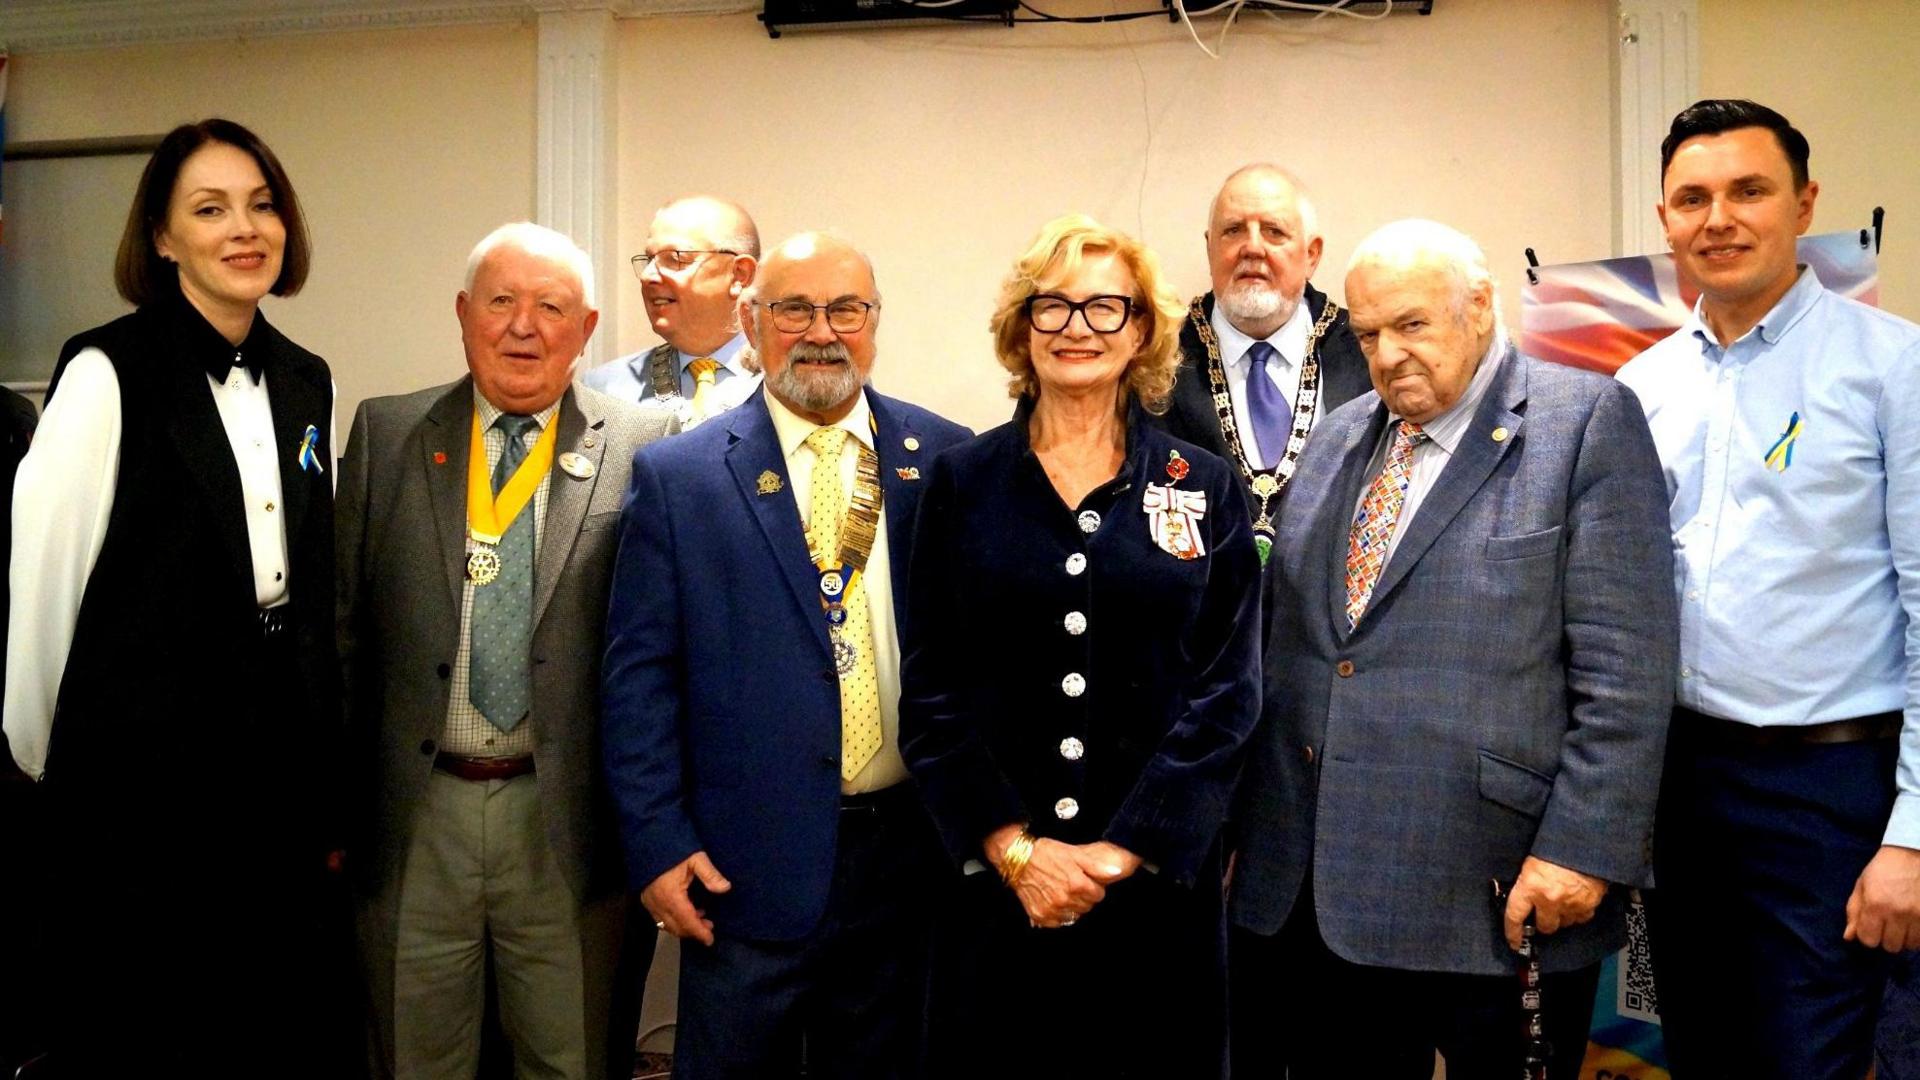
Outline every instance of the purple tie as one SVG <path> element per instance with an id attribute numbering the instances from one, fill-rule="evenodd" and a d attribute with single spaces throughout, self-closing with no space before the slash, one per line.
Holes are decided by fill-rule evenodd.
<path id="1" fill-rule="evenodd" d="M 1267 468 L 1275 466 L 1284 455 L 1292 426 L 1292 409 L 1266 372 L 1269 360 L 1277 357 L 1276 350 L 1266 341 L 1256 341 L 1248 351 L 1251 363 L 1246 386 L 1251 424 L 1261 458 Z"/>

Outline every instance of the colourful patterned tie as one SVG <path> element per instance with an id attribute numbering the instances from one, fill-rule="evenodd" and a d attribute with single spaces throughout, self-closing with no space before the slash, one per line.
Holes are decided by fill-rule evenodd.
<path id="1" fill-rule="evenodd" d="M 470 620 L 470 701 L 493 726 L 504 732 L 512 731 L 530 710 L 532 613 L 534 566 L 534 505 L 530 504 L 514 518 L 496 548 L 501 567 L 497 579 L 486 585 L 475 585 Z M 504 414 L 494 424 L 505 436 L 505 445 L 491 477 L 496 496 L 528 456 L 523 437 L 537 425 L 532 416 Z"/>
<path id="2" fill-rule="evenodd" d="M 841 776 L 847 782 L 857 776 L 881 747 L 883 732 L 878 701 L 877 669 L 874 657 L 874 644 L 863 579 L 844 591 L 840 602 L 846 607 L 847 619 L 834 633 L 851 644 L 857 652 L 853 669 L 840 677 L 842 721 Z M 815 430 L 805 441 L 816 455 L 811 477 L 809 548 L 818 557 L 829 561 L 838 560 L 841 526 L 845 500 L 842 488 L 840 459 L 849 433 L 841 427 L 824 427 Z"/>
<path id="3" fill-rule="evenodd" d="M 1346 567 L 1347 612 L 1350 630 L 1357 624 L 1381 575 L 1410 481 L 1414 448 L 1428 438 L 1417 423 L 1401 421 L 1384 466 L 1371 484 L 1352 523 Z"/>
<path id="4" fill-rule="evenodd" d="M 707 418 L 716 381 L 716 372 L 719 366 L 718 362 L 712 357 L 701 357 L 690 362 L 688 367 L 695 379 L 695 389 L 690 401 L 695 419 L 703 419 Z"/>

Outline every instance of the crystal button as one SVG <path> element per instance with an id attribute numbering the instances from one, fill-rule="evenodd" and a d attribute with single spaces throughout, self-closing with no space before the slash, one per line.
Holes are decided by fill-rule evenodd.
<path id="1" fill-rule="evenodd" d="M 1070 797 L 1063 797 L 1054 804 L 1054 811 L 1057 817 L 1062 820 L 1070 820 L 1077 816 L 1080 808 L 1076 800 Z"/>
<path id="2" fill-rule="evenodd" d="M 1072 636 L 1079 636 L 1087 630 L 1087 618 L 1082 612 L 1072 611 L 1067 614 L 1063 621 L 1066 632 Z"/>
<path id="3" fill-rule="evenodd" d="M 1083 694 L 1086 686 L 1085 678 L 1077 673 L 1070 673 L 1063 678 L 1061 684 L 1062 690 L 1067 696 L 1077 698 Z"/>
<path id="4" fill-rule="evenodd" d="M 1065 563 L 1066 572 L 1072 576 L 1077 576 L 1085 570 L 1087 564 L 1087 560 L 1084 554 L 1076 552 L 1068 557 Z"/>
<path id="5" fill-rule="evenodd" d="M 1077 519 L 1079 527 L 1084 534 L 1091 534 L 1097 531 L 1101 522 L 1101 517 L 1096 511 L 1088 510 L 1080 513 Z"/>
<path id="6" fill-rule="evenodd" d="M 1073 737 L 1066 737 L 1059 745 L 1059 751 L 1062 758 L 1069 761 L 1078 761 L 1084 756 L 1085 748 L 1081 740 Z"/>

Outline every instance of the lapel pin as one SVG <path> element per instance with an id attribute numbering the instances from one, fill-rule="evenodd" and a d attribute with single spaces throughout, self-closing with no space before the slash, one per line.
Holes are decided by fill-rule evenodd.
<path id="1" fill-rule="evenodd" d="M 910 435 L 904 438 L 903 443 L 906 450 L 910 452 L 917 452 L 921 444 L 917 437 Z"/>
<path id="2" fill-rule="evenodd" d="M 900 479 L 906 481 L 917 481 L 921 479 L 920 473 L 917 467 L 896 467 L 896 473 Z"/>
<path id="3" fill-rule="evenodd" d="M 1509 433 L 1508 429 L 1503 426 L 1497 427 L 1491 432 L 1491 437 L 1496 443 L 1505 441 L 1508 437 Z"/>
<path id="4" fill-rule="evenodd" d="M 1172 450 L 1166 467 L 1166 471 L 1170 479 L 1176 483 L 1187 476 L 1190 468 L 1189 463 L 1181 456 L 1177 450 Z"/>
<path id="5" fill-rule="evenodd" d="M 441 451 L 435 451 L 432 456 L 433 462 L 438 465 L 444 465 L 447 461 L 447 456 L 445 452 Z"/>
<path id="6" fill-rule="evenodd" d="M 784 485 L 780 476 L 771 469 L 762 472 L 757 479 L 757 490 L 759 495 L 763 496 L 775 494 L 782 490 Z"/>
<path id="7" fill-rule="evenodd" d="M 593 449 L 597 443 L 595 437 L 590 431 L 583 437 L 582 444 L 585 449 Z"/>
<path id="8" fill-rule="evenodd" d="M 595 475 L 596 469 L 593 463 L 582 455 L 572 452 L 560 454 L 558 462 L 562 470 L 570 476 L 582 480 L 589 479 Z"/>
<path id="9" fill-rule="evenodd" d="M 311 424 L 306 427 L 296 458 L 298 466 L 304 470 L 310 470 L 318 474 L 325 473 L 316 450 L 318 436 L 317 427 Z"/>

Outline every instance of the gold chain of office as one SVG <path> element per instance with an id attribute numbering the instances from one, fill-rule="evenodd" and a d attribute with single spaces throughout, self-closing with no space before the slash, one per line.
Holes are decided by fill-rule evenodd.
<path id="1" fill-rule="evenodd" d="M 1269 469 L 1255 470 L 1249 461 L 1234 417 L 1223 358 L 1202 298 L 1195 298 L 1187 315 L 1207 353 L 1207 367 L 1213 402 L 1227 447 L 1259 509 L 1252 524 L 1263 565 L 1268 557 L 1275 531 L 1270 504 L 1289 482 L 1317 415 L 1320 368 L 1317 347 L 1339 314 L 1339 306 L 1329 298 L 1309 334 L 1301 367 L 1300 381 L 1292 412 L 1292 429 L 1282 458 Z"/>

